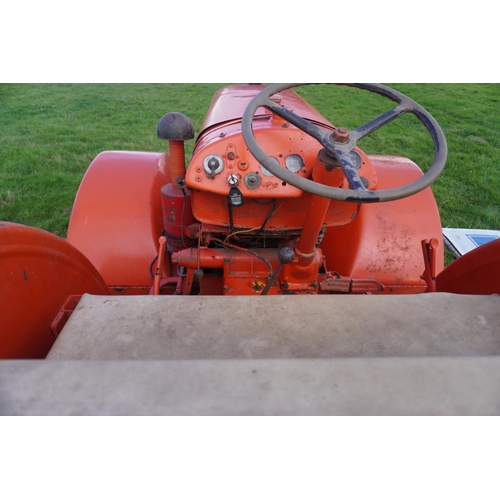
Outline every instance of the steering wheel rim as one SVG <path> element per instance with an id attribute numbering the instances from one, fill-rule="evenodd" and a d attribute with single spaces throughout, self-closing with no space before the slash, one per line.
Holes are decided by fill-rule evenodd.
<path id="1" fill-rule="evenodd" d="M 378 84 L 351 84 L 339 83 L 334 85 L 354 87 L 376 93 L 397 103 L 396 107 L 359 127 L 347 134 L 347 138 L 342 139 L 346 142 L 341 143 L 334 139 L 334 134 L 327 132 L 270 99 L 275 94 L 287 89 L 310 84 L 298 83 L 273 84 L 263 90 L 252 99 L 245 110 L 242 120 L 242 134 L 248 149 L 261 165 L 278 178 L 306 192 L 334 200 L 361 203 L 387 202 L 411 196 L 430 186 L 443 171 L 447 157 L 447 144 L 443 131 L 433 116 L 420 105 L 405 95 L 389 87 Z M 406 185 L 384 190 L 369 190 L 364 187 L 348 155 L 360 140 L 406 113 L 414 114 L 422 123 L 430 134 L 434 144 L 434 159 L 430 167 L 422 177 Z M 315 139 L 331 154 L 335 155 L 349 183 L 350 189 L 345 189 L 327 186 L 299 176 L 281 167 L 276 159 L 268 156 L 259 145 L 254 135 L 252 125 L 254 116 L 259 107 L 264 107 L 292 124 Z"/>

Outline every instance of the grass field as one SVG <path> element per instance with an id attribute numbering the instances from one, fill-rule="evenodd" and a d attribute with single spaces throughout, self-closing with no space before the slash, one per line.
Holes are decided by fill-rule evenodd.
<path id="1" fill-rule="evenodd" d="M 198 131 L 217 84 L 2 84 L 0 88 L 0 219 L 31 225 L 65 236 L 74 197 L 86 169 L 95 156 L 103 150 L 132 150 L 163 151 L 168 145 L 155 137 L 158 119 L 167 111 L 180 111 L 189 116 Z M 500 229 L 500 84 L 397 84 L 392 86 L 408 95 L 429 110 L 442 126 L 448 141 L 449 157 L 445 172 L 433 187 L 440 208 L 443 226 Z M 309 100 L 334 124 L 354 128 L 393 106 L 391 102 L 369 93 L 341 87 L 314 86 L 301 89 L 300 93 Z M 413 159 L 425 170 L 432 160 L 432 144 L 422 125 L 413 116 L 405 116 L 360 142 L 360 146 L 368 153 L 399 154 Z M 188 154 L 192 149 L 194 140 L 187 145 Z"/>

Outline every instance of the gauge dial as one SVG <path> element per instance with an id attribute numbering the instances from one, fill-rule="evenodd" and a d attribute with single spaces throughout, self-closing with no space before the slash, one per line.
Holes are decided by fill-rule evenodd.
<path id="1" fill-rule="evenodd" d="M 361 167 L 362 161 L 361 155 L 357 152 L 353 150 L 349 154 L 349 156 L 352 162 L 355 169 L 359 169 Z"/>
<path id="2" fill-rule="evenodd" d="M 294 173 L 296 173 L 300 171 L 303 167 L 304 166 L 304 162 L 301 156 L 297 154 L 292 154 L 288 156 L 287 156 L 285 161 L 285 165 L 288 170 Z"/>

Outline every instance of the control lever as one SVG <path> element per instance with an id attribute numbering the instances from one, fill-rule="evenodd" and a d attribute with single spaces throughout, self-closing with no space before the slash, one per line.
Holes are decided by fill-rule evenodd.
<path id="1" fill-rule="evenodd" d="M 279 263 L 276 269 L 272 274 L 268 280 L 266 285 L 262 291 L 260 295 L 266 295 L 271 287 L 275 284 L 276 280 L 285 264 L 288 264 L 294 261 L 296 257 L 295 251 L 289 247 L 283 247 L 279 250 L 278 255 Z"/>

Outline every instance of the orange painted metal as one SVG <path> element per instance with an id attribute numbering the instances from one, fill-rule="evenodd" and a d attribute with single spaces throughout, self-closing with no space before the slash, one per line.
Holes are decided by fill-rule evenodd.
<path id="1" fill-rule="evenodd" d="M 150 266 L 157 253 L 157 243 L 163 229 L 161 198 L 161 187 L 170 181 L 170 167 L 168 154 L 160 153 L 125 152 L 104 152 L 97 156 L 89 168 L 82 182 L 76 197 L 69 224 L 67 239 L 90 260 L 110 287 L 126 289 L 130 287 L 147 293 L 152 284 Z"/>
<path id="2" fill-rule="evenodd" d="M 66 300 L 51 324 L 51 329 L 55 339 L 57 338 L 66 324 L 68 320 L 78 304 L 81 298 L 81 295 L 70 295 Z"/>
<path id="3" fill-rule="evenodd" d="M 217 91 L 213 97 L 203 122 L 197 143 L 200 147 L 204 147 L 218 137 L 219 133 L 214 129 L 223 124 L 233 121 L 240 121 L 247 106 L 252 99 L 267 86 L 263 85 L 234 85 L 225 87 Z M 287 90 L 274 96 L 276 100 L 280 99 L 282 105 L 294 110 L 298 114 L 307 119 L 318 122 L 329 126 L 329 122 L 314 108 L 297 94 L 293 91 Z M 260 116 L 270 117 L 273 115 L 268 111 L 262 108 Z M 208 134 L 209 129 L 212 129 L 212 133 Z"/>
<path id="4" fill-rule="evenodd" d="M 290 264 L 284 264 L 281 274 L 282 287 L 286 293 L 319 293 L 318 270 L 324 264 L 324 257 L 321 249 L 316 249 L 311 255 L 305 256 L 301 256 L 299 252 L 295 248 L 295 252 L 298 256 L 297 261 Z"/>
<path id="5" fill-rule="evenodd" d="M 447 292 L 461 294 L 470 294 L 481 295 L 500 294 L 500 240 L 496 240 L 481 246 L 465 254 L 446 267 L 436 278 L 436 290 L 439 292 Z"/>
<path id="6" fill-rule="evenodd" d="M 258 163 L 248 151 L 241 135 L 241 118 L 246 107 L 251 100 L 263 87 L 259 86 L 233 86 L 220 90 L 214 97 L 198 138 L 186 177 L 186 184 L 197 193 L 199 191 L 209 193 L 212 198 L 216 195 L 227 195 L 229 186 L 227 180 L 230 174 L 236 175 L 240 180 L 239 188 L 245 197 L 256 198 L 296 198 L 302 195 L 302 191 L 275 178 L 263 175 Z M 261 114 L 254 124 L 255 134 L 261 140 L 264 148 L 268 150 L 283 164 L 288 155 L 300 153 L 304 160 L 304 166 L 298 174 L 306 177 L 310 174 L 317 155 L 318 143 L 313 139 L 294 127 L 284 126 L 282 122 L 277 122 L 269 112 L 263 109 Z M 334 128 L 331 124 L 293 91 L 283 92 L 282 104 L 288 106 L 318 122 L 326 128 Z M 207 154 L 216 155 L 223 159 L 224 169 L 221 174 L 211 177 L 203 170 L 203 162 Z M 204 208 L 207 197 L 193 196 L 193 208 L 195 216 L 202 222 L 213 222 L 213 219 L 207 220 Z M 261 182 L 257 187 L 247 187 L 244 181 L 248 174 L 260 176 Z M 300 150 L 297 149 L 296 144 L 300 144 Z"/>
<path id="7" fill-rule="evenodd" d="M 433 238 L 429 240 L 423 240 L 422 243 L 423 258 L 425 267 L 422 277 L 427 284 L 427 292 L 436 292 L 436 260 L 439 247 L 439 241 L 435 238 Z"/>
<path id="8" fill-rule="evenodd" d="M 229 177 L 234 175 L 238 180 L 238 188 L 246 202 L 234 210 L 234 226 L 243 229 L 259 228 L 268 215 L 266 206 L 261 203 L 269 199 L 279 199 L 283 204 L 266 225 L 267 230 L 301 230 L 304 225 L 304 218 L 312 196 L 266 173 L 248 150 L 241 134 L 241 117 L 246 106 L 263 86 L 230 86 L 215 95 L 199 136 L 186 175 L 186 183 L 192 192 L 192 210 L 196 219 L 204 223 L 229 226 L 227 199 L 230 190 Z M 320 146 L 316 140 L 263 109 L 254 122 L 254 133 L 261 146 L 285 168 L 287 160 L 293 155 L 299 155 L 304 163 L 296 174 L 303 177 L 309 177 L 316 162 Z M 279 95 L 282 104 L 327 130 L 333 130 L 333 125 L 294 92 L 289 90 Z M 348 224 L 356 215 L 358 208 L 356 204 L 332 201 L 329 206 L 324 223 L 325 227 Z M 369 189 L 377 189 L 377 176 L 369 157 L 356 147 L 361 159 L 361 165 L 358 171 L 359 175 L 367 179 Z M 208 155 L 217 155 L 222 161 L 224 170 L 219 174 L 211 177 L 204 169 L 204 161 Z M 251 184 L 247 182 L 249 176 L 257 177 L 259 182 Z M 341 181 L 333 184 L 347 186 L 347 182 Z"/>
<path id="9" fill-rule="evenodd" d="M 177 188 L 171 183 L 164 185 L 161 189 L 161 198 L 163 214 L 163 227 L 167 240 L 167 249 L 171 252 L 177 251 L 183 248 L 191 246 L 193 243 L 187 238 L 187 227 L 197 222 L 192 213 L 190 191 Z"/>
<path id="10" fill-rule="evenodd" d="M 183 141 L 169 141 L 170 153 L 171 181 L 173 186 L 177 186 L 179 180 L 184 181 L 185 177 L 186 168 L 185 161 L 185 149 Z"/>
<path id="11" fill-rule="evenodd" d="M 191 188 L 192 208 L 194 216 L 201 222 L 229 226 L 227 199 L 230 188 L 228 180 L 230 175 L 235 175 L 239 180 L 238 188 L 246 201 L 242 206 L 234 210 L 235 226 L 247 229 L 259 227 L 266 218 L 268 209 L 262 203 L 271 198 L 283 200 L 284 205 L 268 222 L 267 229 L 302 229 L 305 215 L 312 196 L 274 177 L 266 176 L 256 161 L 246 149 L 241 135 L 227 137 L 214 144 L 210 143 L 207 149 L 197 149 L 188 169 L 185 182 Z M 269 120 L 258 125 L 263 128 L 256 130 L 256 135 L 262 143 L 272 150 L 283 168 L 288 156 L 299 153 L 304 162 L 304 167 L 296 174 L 306 177 L 310 176 L 316 162 L 319 146 L 316 141 L 297 129 L 282 129 Z M 332 201 L 329 205 L 324 223 L 326 227 L 347 224 L 355 217 L 358 209 L 356 204 Z M 212 180 L 203 169 L 203 160 L 209 154 L 218 154 L 224 161 L 224 170 Z M 369 180 L 371 190 L 377 186 L 376 172 L 368 156 L 358 150 L 363 160 L 358 173 Z M 245 181 L 249 175 L 258 176 L 261 184 L 257 187 L 248 188 Z M 230 144 L 234 155 L 233 160 L 229 160 L 227 150 Z M 235 124 L 231 124 L 232 134 L 238 134 L 239 130 Z"/>
<path id="12" fill-rule="evenodd" d="M 66 241 L 54 235 L 39 229 L 11 223 L 0 222 L 0 291 L 0 315 L 1 319 L 0 338 L 0 359 L 27 358 L 45 358 L 55 339 L 51 326 L 69 296 L 87 293 L 106 295 L 110 292 L 99 273 L 84 255 Z"/>
<path id="13" fill-rule="evenodd" d="M 279 232 L 284 230 L 298 232 L 302 229 L 305 217 L 312 195 L 305 193 L 299 198 L 291 199 L 284 199 L 276 198 L 278 209 L 267 222 L 266 230 Z M 229 228 L 229 217 L 227 197 L 206 192 L 197 192 L 191 191 L 191 200 L 194 216 L 201 222 Z M 252 198 L 247 198 L 242 206 L 234 207 L 232 211 L 234 222 L 234 227 L 241 229 L 258 229 L 266 220 L 270 212 L 271 205 L 265 205 Z M 332 201 L 329 205 L 324 225 L 330 227 L 348 224 L 355 219 L 359 208 L 356 203 L 345 203 Z"/>
<path id="14" fill-rule="evenodd" d="M 311 195 L 304 222 L 302 231 L 296 246 L 295 251 L 298 258 L 298 266 L 303 267 L 310 264 L 315 256 L 317 243 L 322 228 L 325 227 L 325 221 L 331 201 L 332 200 L 315 195 Z M 318 154 L 312 173 L 313 180 L 329 186 L 337 187 L 342 184 L 342 178 L 344 177 L 340 168 L 334 168 L 328 171 L 325 167 L 325 162 L 326 156 L 322 149 Z"/>
<path id="15" fill-rule="evenodd" d="M 200 268 L 207 270 L 220 270 L 223 279 L 212 281 L 212 287 L 218 285 L 218 294 L 233 295 L 260 295 L 273 270 L 278 266 L 278 257 L 276 249 L 259 249 L 254 251 L 226 243 L 227 248 L 190 248 L 173 254 L 172 258 L 175 263 L 192 270 Z M 279 291 L 274 286 L 269 293 L 273 294 Z M 261 258 L 254 255 L 258 254 Z"/>
<path id="16" fill-rule="evenodd" d="M 425 264 L 422 252 L 422 240 L 436 239 L 438 243 L 435 259 L 435 271 L 437 275 L 444 267 L 444 249 L 441 222 L 437 205 L 431 189 L 430 188 L 408 198 L 391 202 L 362 205 L 357 216 L 350 225 L 328 229 L 321 245 L 325 258 L 328 271 L 335 272 L 352 279 L 367 279 L 376 280 L 384 285 L 384 293 L 418 293 L 427 291 L 427 283 L 420 277 L 424 274 Z M 387 189 L 408 183 L 422 175 L 421 171 L 416 164 L 405 158 L 380 156 L 370 158 L 377 171 L 379 189 Z"/>
<path id="17" fill-rule="evenodd" d="M 162 272 L 163 262 L 165 254 L 166 243 L 166 239 L 163 235 L 159 239 L 159 244 L 157 260 L 154 276 L 153 295 L 159 295 L 160 289 L 160 283 L 162 276 Z"/>
<path id="18" fill-rule="evenodd" d="M 232 234 L 256 232 L 265 223 L 266 232 L 294 248 L 298 258 L 295 263 L 283 265 L 277 285 L 285 283 L 294 290 L 313 291 L 318 282 L 326 279 L 328 274 L 318 275 L 320 268 L 342 276 L 350 283 L 368 283 L 378 293 L 414 293 L 428 291 L 428 283 L 422 277 L 426 269 L 421 246 L 421 241 L 435 239 L 439 246 L 435 259 L 436 274 L 444 267 L 440 214 L 430 189 L 406 199 L 386 203 L 360 205 L 348 202 L 330 201 L 315 197 L 266 174 L 248 151 L 241 135 L 241 115 L 250 100 L 260 89 L 253 86 L 239 86 L 222 90 L 214 98 L 199 136 L 186 177 L 186 183 L 191 188 L 192 208 L 195 218 L 204 224 L 225 228 L 226 242 Z M 255 137 L 265 150 L 285 168 L 288 155 L 301 155 L 303 166 L 296 175 L 313 178 L 320 183 L 347 188 L 347 184 L 339 168 L 327 173 L 324 168 L 315 167 L 320 146 L 316 141 L 283 120 L 277 120 L 264 108 L 253 124 Z M 406 158 L 370 156 L 355 148 L 362 159 L 358 172 L 368 189 L 389 189 L 410 183 L 423 175 L 419 167 Z M 292 91 L 285 91 L 279 96 L 282 105 L 328 129 L 334 129 L 331 124 Z M 203 170 L 203 161 L 208 155 L 216 155 L 222 160 L 223 170 L 217 176 Z M 228 206 L 229 181 L 235 178 L 244 202 L 241 206 Z M 319 250 L 315 245 L 322 231 L 327 230 Z M 250 185 L 245 180 L 249 173 L 259 181 Z M 270 260 L 277 266 L 277 248 Z M 243 293 L 249 288 L 245 284 L 239 291 Z M 273 209 L 272 199 L 280 209 Z M 205 256 L 212 250 L 203 249 Z"/>

